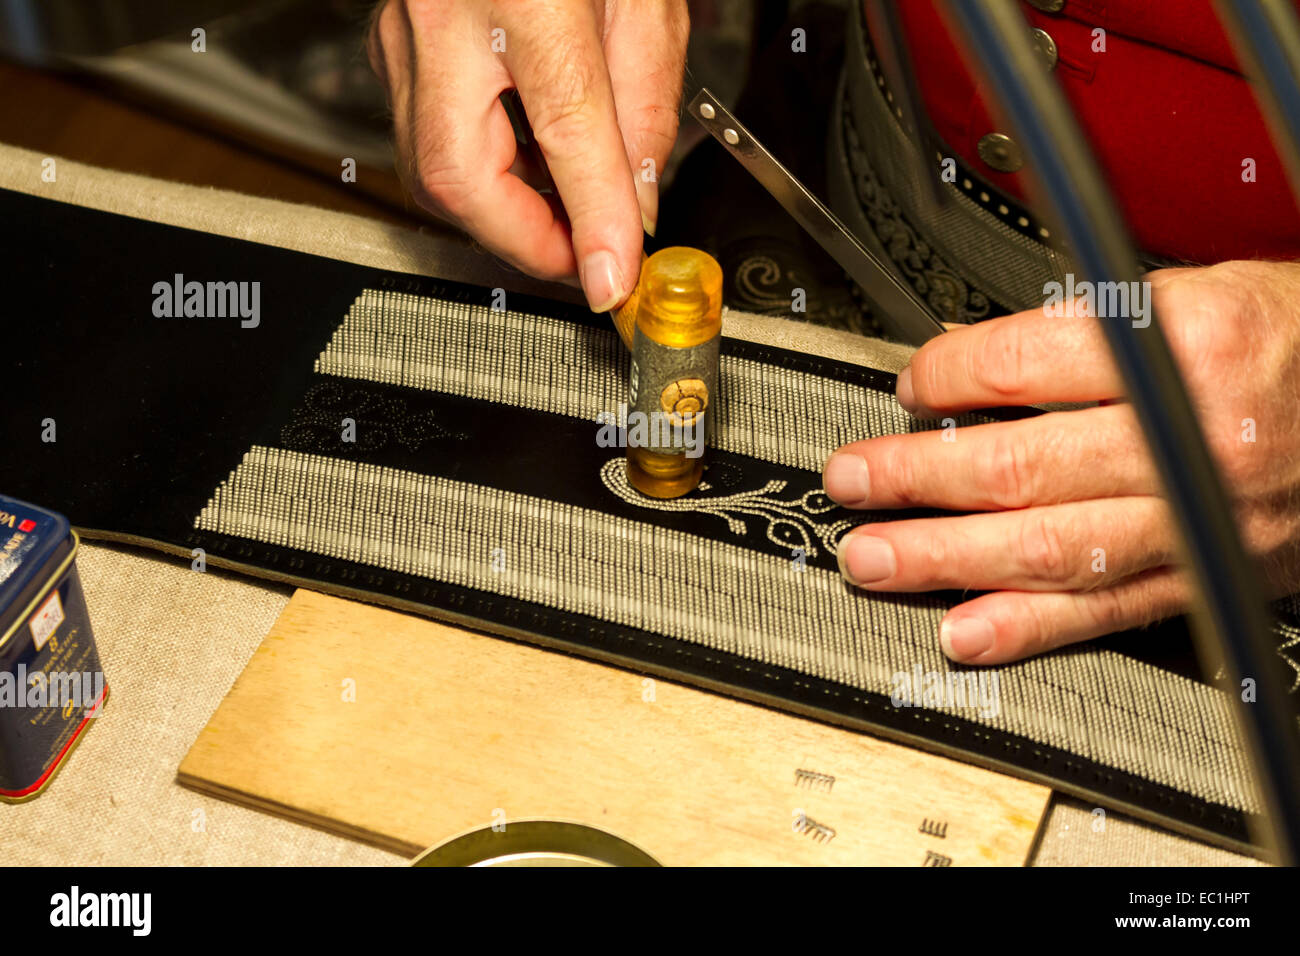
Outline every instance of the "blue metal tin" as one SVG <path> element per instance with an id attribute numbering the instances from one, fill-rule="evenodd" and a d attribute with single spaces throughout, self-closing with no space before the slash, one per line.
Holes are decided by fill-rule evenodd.
<path id="1" fill-rule="evenodd" d="M 0 800 L 12 802 L 33 798 L 45 789 L 106 701 L 108 691 L 95 645 L 75 560 L 80 540 L 62 515 L 0 495 Z"/>

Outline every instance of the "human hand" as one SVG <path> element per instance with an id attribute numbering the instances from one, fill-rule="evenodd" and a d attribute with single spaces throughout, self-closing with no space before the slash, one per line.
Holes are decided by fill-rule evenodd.
<path id="1" fill-rule="evenodd" d="M 952 608 L 941 623 L 940 642 L 950 659 L 995 665 L 1187 611 L 1193 583 L 1177 563 L 1178 536 L 1132 408 L 1126 402 L 1098 322 L 1124 319 L 1050 318 L 1037 309 L 949 331 L 920 347 L 898 379 L 897 399 L 911 413 L 925 419 L 990 406 L 1105 401 L 1098 406 L 952 430 L 950 442 L 938 431 L 881 437 L 846 445 L 829 458 L 823 476 L 832 499 L 849 508 L 937 507 L 977 514 L 869 524 L 856 528 L 839 543 L 840 568 L 850 582 L 873 591 L 919 591 L 954 588 L 991 591 Z M 1235 261 L 1204 268 L 1162 270 L 1148 274 L 1155 306 L 1232 499 L 1244 542 L 1258 558 L 1270 593 L 1281 596 L 1300 588 L 1300 264 Z"/>
<path id="2" fill-rule="evenodd" d="M 689 23 L 685 0 L 387 0 L 373 21 L 367 45 L 371 63 L 388 91 L 394 118 L 398 173 L 420 206 L 462 227 L 486 248 L 527 273 L 546 279 L 563 279 L 577 272 L 592 311 L 606 311 L 626 299 L 639 275 L 643 230 L 653 233 L 658 210 L 657 179 L 675 140 Z M 545 175 L 521 156 L 500 93 L 517 88 L 563 210 L 537 191 Z"/>

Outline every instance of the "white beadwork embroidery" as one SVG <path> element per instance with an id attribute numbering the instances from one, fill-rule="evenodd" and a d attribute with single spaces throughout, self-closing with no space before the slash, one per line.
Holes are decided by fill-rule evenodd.
<path id="1" fill-rule="evenodd" d="M 427 296 L 367 289 L 358 297 L 314 365 L 318 373 L 424 389 L 595 421 L 599 413 L 614 413 L 627 396 L 624 347 L 614 332 L 547 317 L 437 299 Z M 819 473 L 830 450 L 871 435 L 908 431 L 912 420 L 896 402 L 880 399 L 879 394 L 841 381 L 727 355 L 721 358 L 721 394 L 711 447 Z M 773 409 L 780 409 L 781 428 L 773 427 Z M 977 420 L 963 415 L 959 425 Z"/>
<path id="2" fill-rule="evenodd" d="M 819 554 L 814 537 L 833 555 L 839 536 L 856 522 L 844 519 L 824 526 L 808 518 L 829 512 L 837 506 L 819 488 L 809 491 L 795 499 L 780 499 L 772 497 L 785 489 L 787 482 L 780 480 L 769 481 L 761 489 L 722 496 L 692 496 L 669 500 L 646 497 L 631 486 L 626 475 L 626 459 L 619 457 L 606 462 L 600 473 L 602 481 L 609 490 L 632 505 L 659 511 L 703 513 L 723 518 L 732 534 L 743 535 L 748 528 L 738 514 L 762 518 L 766 523 L 766 538 L 785 549 L 802 548 L 809 557 Z M 707 481 L 698 486 L 699 491 L 711 490 Z"/>
<path id="3" fill-rule="evenodd" d="M 507 596 L 615 623 L 886 695 L 898 671 L 947 672 L 953 668 L 940 651 L 935 635 L 946 604 L 932 594 L 867 599 L 833 572 L 812 566 L 795 573 L 789 559 L 576 506 L 421 473 L 255 445 L 195 519 L 198 528 Z M 1090 650 L 1037 658 L 1000 668 L 1001 711 L 985 719 L 965 710 L 960 715 L 1223 804 L 1254 811 L 1245 754 L 1233 731 L 1231 701 L 1210 687 L 1108 651 Z M 503 571 L 494 569 L 493 548 L 503 548 L 508 557 Z"/>

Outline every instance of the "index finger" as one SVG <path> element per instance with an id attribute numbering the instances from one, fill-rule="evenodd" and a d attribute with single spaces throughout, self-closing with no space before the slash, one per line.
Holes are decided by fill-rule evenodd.
<path id="1" fill-rule="evenodd" d="M 898 375 L 897 400 L 910 412 L 921 417 L 1002 405 L 1026 405 L 1050 402 L 1081 402 L 1117 398 L 1123 390 L 1097 320 L 1086 316 L 1049 317 L 1039 308 L 951 330 L 926 342 L 913 355 L 907 367 Z"/>
<path id="2" fill-rule="evenodd" d="M 544 16 L 530 10 L 528 27 L 509 32 L 506 61 L 570 222 L 574 253 L 585 294 L 593 311 L 604 312 L 626 299 L 638 278 L 642 239 L 642 221 L 595 14 L 587 3 L 548 8 Z"/>
<path id="3" fill-rule="evenodd" d="M 460 225 L 492 252 L 535 276 L 556 279 L 572 274 L 574 262 L 568 227 L 540 194 L 510 172 L 518 150 L 511 123 L 497 94 L 509 84 L 509 76 L 486 42 L 466 42 L 467 27 L 454 18 L 454 11 L 426 5 L 413 10 L 404 3 L 389 2 L 381 9 L 372 38 L 372 51 L 381 63 L 393 110 L 398 174 L 419 205 Z"/>

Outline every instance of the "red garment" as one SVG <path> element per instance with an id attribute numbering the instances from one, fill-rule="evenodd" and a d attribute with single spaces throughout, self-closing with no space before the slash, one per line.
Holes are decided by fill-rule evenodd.
<path id="1" fill-rule="evenodd" d="M 1066 0 L 1061 12 L 1043 13 L 1022 2 L 1028 21 L 1051 35 L 1060 53 L 1055 73 L 1117 198 L 1137 246 L 1151 254 L 1205 264 L 1236 258 L 1300 259 L 1300 213 L 1250 86 L 1238 70 L 1237 60 L 1209 0 Z M 1012 132 L 992 120 L 985 104 L 993 98 L 978 87 L 933 0 L 902 0 L 899 5 L 924 104 L 941 139 L 997 187 L 1024 200 L 1032 182 L 1027 165 L 1017 173 L 999 173 L 979 159 L 977 143 L 987 132 Z M 1245 159 L 1255 160 L 1254 182 L 1242 181 Z M 1095 28 L 1104 30 L 1105 52 L 1094 52 Z"/>

